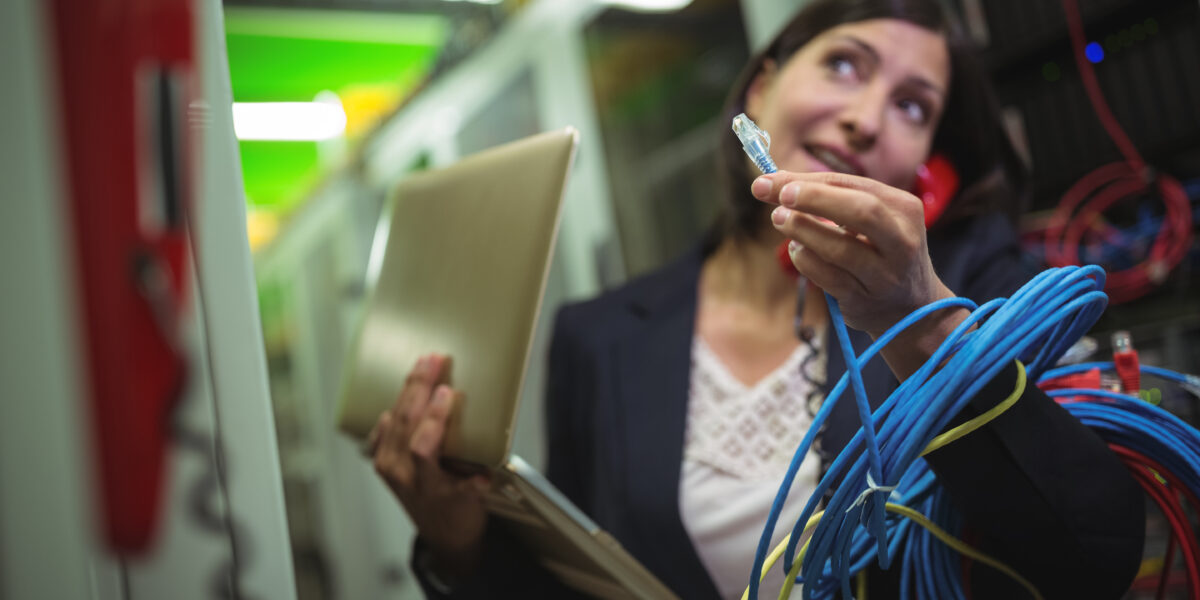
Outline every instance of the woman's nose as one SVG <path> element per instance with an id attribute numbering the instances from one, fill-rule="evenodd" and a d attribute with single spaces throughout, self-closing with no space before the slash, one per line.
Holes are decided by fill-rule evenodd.
<path id="1" fill-rule="evenodd" d="M 860 91 L 845 107 L 839 117 L 839 125 L 845 135 L 848 144 L 854 151 L 863 151 L 872 147 L 877 140 L 884 122 L 885 113 L 887 102 L 886 90 L 880 89 L 876 86 L 868 86 Z"/>

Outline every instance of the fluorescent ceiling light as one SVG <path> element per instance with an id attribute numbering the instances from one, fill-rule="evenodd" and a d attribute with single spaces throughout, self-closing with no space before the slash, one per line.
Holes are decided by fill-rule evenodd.
<path id="1" fill-rule="evenodd" d="M 603 0 L 607 4 L 617 7 L 640 12 L 667 12 L 679 10 L 691 4 L 692 0 Z"/>
<path id="2" fill-rule="evenodd" d="M 409 13 L 393 14 L 380 11 L 376 12 L 286 8 L 262 8 L 227 6 L 224 10 L 226 35 L 236 35 L 360 42 L 441 46 L 449 31 L 448 19 L 442 15 Z"/>
<path id="3" fill-rule="evenodd" d="M 333 102 L 234 102 L 233 107 L 234 132 L 239 140 L 307 141 L 326 140 L 342 136 L 346 126 L 346 116 L 341 104 Z"/>

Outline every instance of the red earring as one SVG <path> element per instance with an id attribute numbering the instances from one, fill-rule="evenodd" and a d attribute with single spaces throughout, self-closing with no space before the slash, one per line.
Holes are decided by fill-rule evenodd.
<path id="1" fill-rule="evenodd" d="M 799 279 L 800 275 L 791 259 L 789 251 L 789 240 L 784 239 L 777 248 L 776 253 L 778 264 L 782 271 L 794 279 Z"/>

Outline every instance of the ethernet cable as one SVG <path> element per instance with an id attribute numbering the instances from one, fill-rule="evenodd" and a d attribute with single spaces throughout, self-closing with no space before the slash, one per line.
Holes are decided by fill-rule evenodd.
<path id="1" fill-rule="evenodd" d="M 900 538 L 888 535 L 889 525 L 884 514 L 887 503 L 901 505 L 917 501 L 916 491 L 929 495 L 934 482 L 931 474 L 914 479 L 907 474 L 929 471 L 919 456 L 978 391 L 1011 361 L 1021 359 L 1035 377 L 1051 365 L 1099 316 L 1106 305 L 1103 270 L 1096 267 L 1067 267 L 1045 271 L 1007 300 L 997 299 L 980 306 L 965 298 L 948 298 L 918 309 L 890 329 L 860 356 L 854 356 L 836 300 L 827 294 L 833 325 L 846 357 L 847 370 L 827 398 L 794 455 L 769 514 L 751 572 L 761 574 L 775 526 L 802 459 L 814 441 L 814 437 L 848 386 L 853 390 L 863 426 L 830 466 L 795 524 L 784 551 L 784 570 L 801 572 L 806 600 L 819 589 L 829 592 L 832 582 L 839 583 L 844 597 L 852 597 L 849 578 L 873 554 L 885 569 L 898 549 Z M 950 307 L 964 307 L 972 311 L 920 369 L 907 380 L 872 414 L 861 383 L 861 366 L 906 328 L 935 311 Z M 776 170 L 767 153 L 770 138 L 743 114 L 734 118 L 734 129 L 751 159 L 767 174 Z M 841 481 L 799 558 L 795 549 L 822 496 L 840 476 Z M 747 595 L 757 598 L 758 576 L 751 576 Z M 864 541 L 874 540 L 874 552 L 864 548 Z"/>

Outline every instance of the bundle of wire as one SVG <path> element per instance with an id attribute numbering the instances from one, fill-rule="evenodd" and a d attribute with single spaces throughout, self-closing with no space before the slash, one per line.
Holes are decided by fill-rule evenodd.
<path id="1" fill-rule="evenodd" d="M 1180 497 L 1192 506 L 1193 514 L 1200 514 L 1200 433 L 1172 414 L 1138 398 L 1104 390 L 1081 388 L 1050 389 L 1047 394 L 1057 399 L 1069 412 L 1098 433 L 1121 458 L 1150 497 L 1161 510 L 1171 529 L 1157 596 L 1163 598 L 1177 543 L 1183 556 L 1189 599 L 1200 600 L 1200 544 Z M 1044 374 L 1040 383 L 1048 383 L 1057 378 L 1092 370 L 1115 371 L 1114 363 L 1086 363 L 1052 370 Z M 1187 386 L 1196 386 L 1200 381 L 1195 375 L 1186 375 L 1155 367 L 1141 366 L 1142 373 L 1156 376 Z"/>
<path id="2" fill-rule="evenodd" d="M 1107 305 L 1104 271 L 1097 266 L 1056 268 L 1042 272 L 1008 299 L 996 299 L 979 306 L 965 298 L 953 298 L 931 303 L 900 321 L 859 356 L 854 355 L 836 300 L 827 295 L 834 329 L 846 357 L 847 371 L 829 394 L 793 457 L 767 519 L 756 554 L 747 594 L 755 599 L 777 521 L 802 461 L 831 411 L 850 386 L 863 424 L 818 483 L 786 541 L 775 551 L 773 560 L 782 555 L 787 576 L 779 597 L 787 597 L 800 574 L 805 598 L 830 596 L 839 586 L 844 597 L 851 598 L 850 576 L 874 559 L 887 570 L 901 547 L 907 548 L 905 572 L 919 588 L 937 590 L 940 597 L 961 589 L 945 555 L 909 522 L 948 542 L 949 536 L 917 510 L 923 511 L 948 524 L 954 520 L 930 470 L 920 455 L 973 430 L 998 414 L 992 411 L 934 439 L 989 380 L 1017 360 L 1036 379 L 1094 323 Z M 860 368 L 901 332 L 933 312 L 958 306 L 972 311 L 919 370 L 909 377 L 872 414 L 862 384 Z M 993 560 L 961 545 L 956 548 L 1009 573 L 1036 594 L 1030 584 Z M 914 544 L 941 556 L 913 561 Z M 1024 387 L 1023 376 L 1012 396 L 996 408 L 1001 411 L 1020 397 Z M 832 496 L 823 512 L 816 514 L 817 502 L 833 487 Z M 813 534 L 797 555 L 797 545 L 809 528 Z M 906 516 L 910 521 L 886 519 L 886 511 Z"/>
<path id="3" fill-rule="evenodd" d="M 1173 178 L 1149 168 L 1113 115 L 1104 99 L 1091 64 L 1085 56 L 1085 43 L 1082 19 L 1075 0 L 1062 0 L 1077 65 L 1089 100 L 1102 125 L 1121 153 L 1123 161 L 1102 166 L 1081 179 L 1065 193 L 1045 234 L 1045 254 L 1047 265 L 1058 266 L 1080 263 L 1079 248 L 1085 234 L 1099 221 L 1104 211 L 1121 201 L 1158 192 L 1165 207 L 1165 217 L 1143 260 L 1135 265 L 1110 273 L 1107 291 L 1115 304 L 1140 297 L 1164 281 L 1171 270 L 1184 258 L 1191 243 L 1193 226 L 1190 204 L 1183 187 Z"/>

